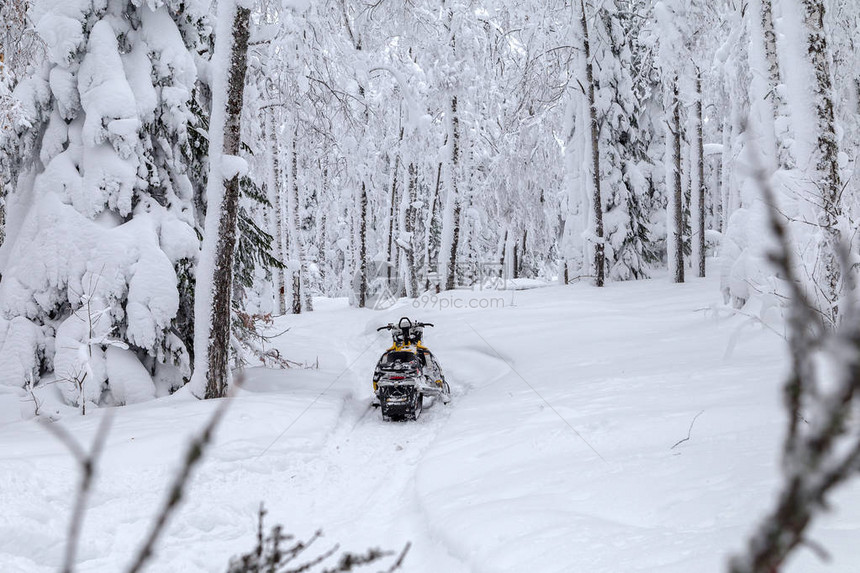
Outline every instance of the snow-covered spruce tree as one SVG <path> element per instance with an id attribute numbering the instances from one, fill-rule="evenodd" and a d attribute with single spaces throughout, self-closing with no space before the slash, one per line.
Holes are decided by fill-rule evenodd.
<path id="1" fill-rule="evenodd" d="M 6 198 L 14 189 L 18 174 L 26 162 L 25 158 L 32 155 L 35 141 L 35 135 L 19 100 L 12 95 L 13 90 L 28 71 L 38 68 L 44 61 L 44 48 L 27 14 L 30 0 L 7 0 L 0 5 L 0 246 L 4 242 L 6 219 Z"/>
<path id="2" fill-rule="evenodd" d="M 63 3 L 37 0 L 29 14 L 47 49 L 48 66 L 21 82 L 15 92 L 24 110 L 34 153 L 27 156 L 27 144 L 20 150 L 21 174 L 9 199 L 9 238 L 0 250 L 0 383 L 16 386 L 52 373 L 65 400 L 81 405 L 85 402 L 119 404 L 143 400 L 175 390 L 190 376 L 189 334 L 181 329 L 181 314 L 191 305 L 180 285 L 186 281 L 199 247 L 194 227 L 193 187 L 187 175 L 191 152 L 188 133 L 193 117 L 190 107 L 197 75 L 194 58 L 204 43 L 203 11 L 196 2 L 154 1 L 144 4 L 79 0 Z"/>
<path id="3" fill-rule="evenodd" d="M 194 373 L 191 382 L 191 392 L 200 398 L 217 398 L 225 395 L 231 379 L 230 360 L 234 256 L 238 230 L 240 178 L 247 170 L 247 162 L 240 157 L 242 108 L 245 85 L 250 19 L 250 9 L 234 0 L 220 0 L 218 8 L 216 39 L 212 62 L 212 111 L 209 129 L 209 175 L 207 187 L 207 208 L 204 241 L 196 276 L 195 297 Z"/>
<path id="4" fill-rule="evenodd" d="M 607 275 L 614 280 L 625 280 L 648 277 L 650 266 L 656 259 L 647 222 L 648 215 L 644 205 L 648 187 L 646 150 L 650 133 L 640 127 L 642 89 L 634 84 L 633 53 L 639 20 L 624 2 L 606 2 L 601 4 L 595 19 L 596 41 L 593 46 L 596 74 L 595 83 L 598 116 L 601 120 L 599 142 L 602 159 L 600 163 L 606 243 L 606 255 Z"/>

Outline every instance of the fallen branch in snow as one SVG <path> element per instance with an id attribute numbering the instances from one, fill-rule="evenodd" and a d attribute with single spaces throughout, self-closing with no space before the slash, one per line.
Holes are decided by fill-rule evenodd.
<path id="1" fill-rule="evenodd" d="M 685 442 L 690 440 L 691 436 L 691 432 L 696 420 L 705 410 L 701 410 L 694 416 L 690 424 L 688 431 L 687 436 L 674 444 L 670 449 L 670 450 Z"/>
<path id="2" fill-rule="evenodd" d="M 67 535 L 64 559 L 61 571 L 65 573 L 71 573 L 74 569 L 78 543 L 86 509 L 86 505 L 92 486 L 98 460 L 102 452 L 107 436 L 111 420 L 111 415 L 108 411 L 101 420 L 89 454 L 84 450 L 73 436 L 64 427 L 48 422 L 43 422 L 43 426 L 59 440 L 70 452 L 80 468 L 81 476 Z"/>
<path id="3" fill-rule="evenodd" d="M 318 540 L 322 537 L 322 531 L 318 531 L 307 541 L 296 540 L 295 536 L 283 533 L 283 528 L 279 525 L 274 526 L 268 535 L 264 535 L 264 518 L 267 512 L 261 503 L 258 515 L 258 526 L 255 546 L 250 552 L 231 559 L 227 573 L 308 573 L 318 566 L 322 566 L 340 549 L 337 544 L 303 563 L 290 566 Z M 371 548 L 362 553 L 345 552 L 338 558 L 334 567 L 326 567 L 320 573 L 338 573 L 352 571 L 356 568 L 371 564 L 396 554 L 391 551 L 384 551 L 377 548 Z M 391 573 L 401 568 L 411 545 L 408 541 L 391 566 L 385 573 Z"/>

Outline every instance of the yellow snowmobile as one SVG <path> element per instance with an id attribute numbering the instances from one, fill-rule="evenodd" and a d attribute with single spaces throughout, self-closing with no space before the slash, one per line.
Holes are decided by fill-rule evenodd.
<path id="1" fill-rule="evenodd" d="M 425 397 L 439 398 L 446 405 L 450 400 L 450 390 L 437 360 L 427 347 L 422 344 L 423 329 L 434 325 L 430 323 L 412 322 L 408 317 L 402 317 L 397 324 L 390 323 L 377 329 L 377 331 L 387 330 L 391 332 L 393 344 L 382 356 L 377 364 L 373 378 L 373 387 L 384 420 L 417 419 L 422 411 Z"/>

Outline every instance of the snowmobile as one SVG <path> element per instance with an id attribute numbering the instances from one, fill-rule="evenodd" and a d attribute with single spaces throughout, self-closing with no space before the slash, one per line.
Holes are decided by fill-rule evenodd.
<path id="1" fill-rule="evenodd" d="M 434 355 L 422 344 L 423 328 L 434 325 L 430 323 L 415 322 L 404 316 L 396 324 L 390 323 L 376 330 L 390 330 L 393 344 L 382 356 L 376 366 L 373 377 L 373 387 L 384 421 L 408 419 L 416 420 L 422 412 L 424 397 L 438 398 L 446 405 L 450 400 L 450 388 Z"/>

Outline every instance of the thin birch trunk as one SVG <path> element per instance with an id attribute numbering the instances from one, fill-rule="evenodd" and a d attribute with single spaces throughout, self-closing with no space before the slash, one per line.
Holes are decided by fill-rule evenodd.
<path id="1" fill-rule="evenodd" d="M 267 133 L 271 158 L 269 173 L 270 198 L 273 213 L 272 232 L 275 248 L 274 257 L 283 263 L 286 257 L 283 214 L 283 195 L 281 183 L 280 155 L 274 123 L 274 113 L 271 108 L 266 111 L 267 125 Z M 272 275 L 276 301 L 276 314 L 281 315 L 286 314 L 285 285 L 285 269 L 274 269 Z"/>

